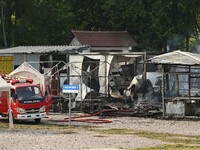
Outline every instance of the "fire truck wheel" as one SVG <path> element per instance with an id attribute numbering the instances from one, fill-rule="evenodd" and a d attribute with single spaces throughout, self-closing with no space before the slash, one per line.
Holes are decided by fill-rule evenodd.
<path id="1" fill-rule="evenodd" d="M 39 119 L 34 119 L 35 123 L 40 123 L 41 122 L 41 118 L 37 118 Z"/>

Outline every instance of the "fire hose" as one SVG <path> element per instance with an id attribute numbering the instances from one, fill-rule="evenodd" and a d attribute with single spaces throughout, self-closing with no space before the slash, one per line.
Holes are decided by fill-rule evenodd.
<path id="1" fill-rule="evenodd" d="M 69 122 L 70 119 L 70 121 L 79 122 L 96 123 L 110 123 L 113 121 L 104 119 L 98 119 L 90 118 L 88 117 L 101 116 L 102 114 L 106 114 L 106 116 L 116 116 L 120 117 L 119 116 L 123 117 L 132 116 L 142 116 L 142 114 L 145 115 L 143 114 L 147 115 L 147 110 L 149 109 L 145 109 L 141 111 L 135 110 L 125 110 L 109 109 L 105 109 L 107 110 L 102 110 L 97 112 L 85 114 L 78 116 L 73 116 L 69 118 L 70 117 L 65 118 L 61 120 L 49 119 L 49 121 L 56 122 Z M 150 112 L 149 115 L 152 115 Z"/>
<path id="2" fill-rule="evenodd" d="M 79 116 L 72 116 L 71 118 L 67 117 L 63 119 L 55 119 L 49 118 L 49 121 L 54 122 L 69 122 L 69 120 L 75 122 L 80 122 L 95 123 L 110 123 L 113 121 L 105 119 L 89 118 L 87 117 L 91 117 L 101 115 L 103 113 L 117 111 L 115 110 L 101 110 L 103 111 L 99 111 L 94 113 L 81 115 Z"/>

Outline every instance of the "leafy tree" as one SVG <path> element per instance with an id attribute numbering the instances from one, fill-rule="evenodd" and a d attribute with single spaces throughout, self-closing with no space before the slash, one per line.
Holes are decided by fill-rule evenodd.
<path id="1" fill-rule="evenodd" d="M 70 21 L 72 26 L 71 27 L 72 29 L 79 30 L 101 30 L 101 26 L 102 28 L 104 25 L 104 18 L 102 15 L 104 10 L 101 7 L 102 4 L 104 4 L 104 0 L 83 0 L 85 1 L 79 0 L 68 0 L 69 9 Z"/>
<path id="2" fill-rule="evenodd" d="M 169 1 L 172 6 L 172 17 L 173 29 L 173 33 L 177 35 L 179 38 L 178 42 L 172 40 L 179 48 L 184 50 L 189 51 L 189 45 L 190 41 L 188 40 L 192 37 L 195 37 L 198 41 L 199 37 L 198 38 L 199 27 L 199 19 L 198 17 L 200 13 L 200 10 L 198 6 L 199 5 L 199 1 L 197 0 L 190 1 L 184 0 L 171 0 L 173 1 Z M 176 37 L 175 39 L 177 39 Z"/>
<path id="3" fill-rule="evenodd" d="M 6 47 L 10 45 L 11 33 L 10 28 L 11 30 L 11 24 L 10 19 L 8 19 L 10 15 L 11 11 L 10 9 L 11 3 L 11 1 L 10 0 L 6 1 L 1 0 L 0 3 L 0 7 L 1 5 L 0 9 L 2 10 L 0 11 L 1 17 L 1 23 L 0 21 L 1 25 L 2 37 L 1 36 L 2 44 L 3 45 Z"/>
<path id="4" fill-rule="evenodd" d="M 199 41 L 200 19 L 200 15 L 199 0 L 194 0 L 190 1 L 186 0 L 125 0 L 69 0 L 59 0 L 55 1 L 49 0 L 1 0 L 1 21 L 0 23 L 2 32 L 5 24 L 5 34 L 1 34 L 0 40 L 2 41 L 1 47 L 5 47 L 7 42 L 7 46 L 30 45 L 49 45 L 68 44 L 72 38 L 71 30 L 110 30 L 114 31 L 119 30 L 126 30 L 135 38 L 145 51 L 156 51 L 160 52 L 167 49 L 166 48 L 168 44 L 173 49 L 191 50 L 191 39 L 194 45 L 195 41 Z"/>
<path id="5" fill-rule="evenodd" d="M 69 28 L 67 28 L 70 24 L 70 22 L 68 22 L 68 9 L 65 0 L 52 1 L 50 0 L 34 0 L 30 1 L 32 2 L 31 4 L 29 0 L 18 0 L 18 5 L 16 11 L 17 24 L 16 35 L 18 41 L 16 41 L 16 45 L 47 45 L 52 44 L 56 45 L 58 44 L 62 44 L 66 42 L 66 38 L 63 37 L 69 35 Z"/>

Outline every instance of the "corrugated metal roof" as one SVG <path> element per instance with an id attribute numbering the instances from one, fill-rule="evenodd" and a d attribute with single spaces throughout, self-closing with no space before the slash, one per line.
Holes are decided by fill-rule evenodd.
<path id="1" fill-rule="evenodd" d="M 153 57 L 147 60 L 147 62 L 157 64 L 164 64 L 181 65 L 200 65 L 200 54 L 191 53 L 189 52 L 183 52 L 179 50 L 173 52 L 171 52 L 164 54 L 156 56 Z"/>
<path id="2" fill-rule="evenodd" d="M 40 53 L 47 53 L 58 52 L 63 53 L 68 52 L 72 52 L 76 50 L 79 51 L 80 49 L 80 51 L 84 49 L 86 49 L 89 47 L 87 46 L 20 46 L 16 47 L 8 48 L 4 49 L 0 49 L 0 54 L 24 54 L 22 53 L 26 54 L 37 53 L 35 54 Z"/>
<path id="3" fill-rule="evenodd" d="M 78 41 L 83 45 L 89 45 L 95 47 L 125 47 L 134 46 L 132 47 L 138 46 L 138 43 L 131 37 L 127 31 L 72 31 L 73 34 Z"/>

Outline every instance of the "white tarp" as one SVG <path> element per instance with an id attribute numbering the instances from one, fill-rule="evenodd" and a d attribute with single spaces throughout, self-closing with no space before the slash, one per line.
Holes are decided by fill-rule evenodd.
<path id="1" fill-rule="evenodd" d="M 41 90 L 43 93 L 44 95 L 45 93 L 45 85 L 50 84 L 46 82 L 46 81 L 50 81 L 48 80 L 45 81 L 45 80 L 45 76 L 38 71 L 28 63 L 26 62 L 25 62 L 22 64 L 12 72 L 8 75 L 13 76 L 24 78 L 28 78 L 33 79 L 33 83 L 36 84 L 40 85 Z"/>
<path id="2" fill-rule="evenodd" d="M 115 55 L 117 56 L 110 54 L 111 55 L 91 54 L 87 54 L 83 55 L 70 55 L 69 60 L 69 66 L 68 64 L 70 71 L 69 75 L 70 77 L 70 84 L 74 84 L 79 85 L 79 90 L 78 94 L 75 99 L 76 100 L 81 101 L 79 100 L 84 100 L 87 93 L 91 91 L 91 89 L 84 84 L 82 80 L 87 81 L 86 77 L 87 78 L 90 78 L 90 75 L 86 72 L 88 71 L 84 71 L 82 67 L 84 58 L 85 57 L 95 60 L 99 60 L 99 65 L 97 69 L 98 69 L 98 77 L 100 89 L 99 90 L 100 93 L 108 94 L 109 76 L 109 72 L 113 70 L 117 71 L 119 68 L 119 64 L 117 63 L 124 63 L 124 65 L 133 58 L 136 58 L 141 56 L 139 55 Z"/>
<path id="3" fill-rule="evenodd" d="M 84 58 L 84 57 L 91 58 L 89 59 L 99 60 L 99 65 L 97 69 L 98 69 L 98 77 L 100 89 L 99 90 L 100 93 L 108 94 L 109 76 L 109 72 L 114 69 L 114 70 L 118 70 L 119 68 L 119 66 L 115 66 L 117 63 L 124 62 L 124 64 L 130 60 L 131 59 L 136 57 L 140 57 L 137 55 L 130 55 L 116 56 L 115 58 L 115 55 L 93 55 L 87 54 L 85 55 L 70 55 L 69 61 L 70 75 L 70 84 L 75 84 L 79 85 L 80 89 L 77 96 L 76 95 L 76 100 L 83 100 L 87 94 L 87 93 L 91 91 L 91 89 L 85 85 L 82 81 L 86 79 L 84 78 L 90 78 L 90 76 L 85 70 L 84 72 L 82 67 Z M 112 61 L 115 60 L 114 62 Z"/>
<path id="4" fill-rule="evenodd" d="M 100 87 L 100 91 L 99 91 L 100 93 L 109 94 L 107 93 L 108 91 L 108 78 L 110 67 L 110 65 L 112 61 L 114 56 L 112 55 L 106 55 L 108 56 L 100 55 L 86 55 L 86 57 L 93 59 L 100 60 L 99 69 L 98 67 L 99 71 L 98 74 Z"/>
<path id="5" fill-rule="evenodd" d="M 0 91 L 8 91 L 9 92 L 10 91 L 10 87 L 8 83 L 1 77 L 0 78 Z"/>
<path id="6" fill-rule="evenodd" d="M 76 56 L 71 55 L 73 56 L 70 56 L 69 60 L 70 64 L 69 63 L 70 73 L 70 84 L 72 84 L 79 85 L 79 89 L 78 94 L 75 99 L 77 101 L 82 101 L 90 90 L 90 88 L 85 85 L 82 81 L 82 64 L 84 57 L 85 56 L 80 56 L 74 55 Z"/>
<path id="7" fill-rule="evenodd" d="M 79 85 L 80 89 L 77 96 L 76 95 L 76 100 L 83 100 L 87 94 L 87 93 L 91 91 L 91 89 L 85 85 L 82 81 L 82 77 L 87 77 L 87 73 L 82 71 L 82 65 L 84 57 L 84 56 L 71 55 L 69 60 L 70 64 L 69 66 L 70 68 L 70 84 L 75 84 Z M 113 56 L 94 55 L 93 55 L 86 55 L 86 57 L 97 60 L 100 60 L 99 68 L 96 69 L 99 69 L 99 75 L 98 73 L 100 88 L 100 93 L 107 93 L 108 85 L 108 76 L 111 62 L 113 58 Z M 89 74 L 88 77 L 90 77 Z"/>

